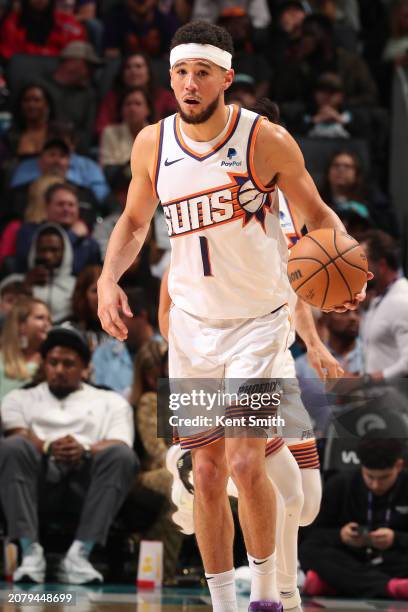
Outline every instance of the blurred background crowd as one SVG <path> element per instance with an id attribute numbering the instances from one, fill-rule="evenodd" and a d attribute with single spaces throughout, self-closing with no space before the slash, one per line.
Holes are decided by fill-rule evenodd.
<path id="1" fill-rule="evenodd" d="M 156 438 L 157 379 L 165 374 L 166 345 L 158 332 L 157 313 L 161 277 L 168 266 L 170 245 L 160 209 L 156 212 L 145 247 L 120 282 L 128 295 L 133 318 L 124 318 L 130 333 L 124 344 L 107 337 L 98 321 L 96 285 L 111 230 L 124 207 L 130 176 L 130 155 L 134 139 L 142 128 L 177 111 L 169 85 L 168 58 L 170 41 L 177 27 L 195 18 L 223 25 L 233 37 L 235 79 L 226 100 L 252 109 L 260 98 L 268 96 L 279 104 L 282 124 L 296 137 L 324 201 L 339 214 L 351 234 L 363 242 L 376 277 L 361 313 L 327 314 L 316 318 L 321 336 L 350 376 L 389 380 L 408 376 L 408 283 L 405 278 L 408 222 L 403 200 L 406 177 L 404 150 L 397 148 L 407 129 L 408 85 L 404 71 L 408 65 L 408 0 L 24 0 L 0 0 L 0 318 L 2 331 L 0 353 L 0 403 L 6 440 L 29 426 L 30 418 L 11 402 L 9 394 L 26 385 L 52 384 L 53 352 L 58 345 L 78 352 L 80 360 L 73 389 L 83 380 L 114 391 L 126 430 L 121 442 L 134 450 L 134 463 L 122 452 L 123 467 L 138 473 L 120 493 L 126 499 L 116 520 L 117 507 L 112 507 L 110 521 L 91 537 L 92 545 L 80 552 L 87 559 L 95 543 L 112 546 L 110 578 L 124 579 L 124 565 L 143 536 L 165 541 L 165 577 L 169 579 L 181 568 L 199 560 L 191 540 L 184 541 L 171 522 L 170 476 L 165 467 L 167 443 Z M 89 356 L 65 338 L 44 352 L 43 344 L 52 326 L 68 323 L 86 339 Z M 300 340 L 294 345 L 298 376 L 306 380 L 316 378 Z M 324 437 L 329 426 L 327 413 L 309 401 L 316 431 Z M 106 532 L 113 524 L 127 536 L 110 542 Z M 74 442 L 67 440 L 58 452 L 75 454 Z M 65 559 L 65 575 L 70 576 L 69 556 L 79 553 L 75 546 Z M 86 542 L 83 524 L 75 541 Z M 102 430 L 92 438 L 92 444 L 99 444 Z M 408 520 L 398 526 L 408 534 Z M 11 478 L 0 470 L 0 478 Z"/>

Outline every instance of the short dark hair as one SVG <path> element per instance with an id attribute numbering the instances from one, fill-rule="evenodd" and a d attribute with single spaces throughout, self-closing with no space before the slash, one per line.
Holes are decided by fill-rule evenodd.
<path id="1" fill-rule="evenodd" d="M 67 143 L 62 139 L 57 137 L 53 137 L 49 139 L 48 139 L 44 145 L 42 149 L 42 153 L 48 150 L 53 149 L 59 149 L 64 155 L 69 156 L 71 152 L 69 147 Z"/>
<path id="2" fill-rule="evenodd" d="M 397 271 L 400 266 L 400 251 L 398 243 L 392 236 L 381 230 L 374 229 L 367 232 L 364 236 L 364 241 L 367 245 L 368 249 L 368 256 L 371 261 L 378 262 L 382 259 L 384 259 L 391 270 Z"/>
<path id="3" fill-rule="evenodd" d="M 88 345 L 85 339 L 79 331 L 75 329 L 67 327 L 59 326 L 50 330 L 46 339 L 42 344 L 40 348 L 41 355 L 45 359 L 49 351 L 58 346 L 68 348 L 75 351 L 86 365 L 88 365 L 91 357 L 91 353 Z"/>
<path id="4" fill-rule="evenodd" d="M 358 444 L 357 452 L 361 465 L 369 469 L 387 469 L 393 467 L 398 459 L 403 458 L 404 454 L 404 446 L 401 440 L 397 438 L 384 438 L 384 432 L 381 430 L 372 430 L 361 439 Z"/>
<path id="5" fill-rule="evenodd" d="M 73 186 L 63 182 L 59 182 L 52 185 L 45 190 L 44 198 L 47 205 L 50 203 L 56 192 L 63 190 L 73 194 L 78 201 L 78 195 L 77 190 Z"/>
<path id="6" fill-rule="evenodd" d="M 61 239 L 63 246 L 64 244 L 64 240 L 61 231 L 56 227 L 52 225 L 47 225 L 42 229 L 38 232 L 37 241 L 44 236 L 53 235 L 57 236 Z"/>
<path id="7" fill-rule="evenodd" d="M 184 25 L 177 30 L 171 42 L 171 49 L 181 44 L 197 43 L 198 44 L 208 44 L 233 54 L 233 43 L 231 35 L 223 28 L 217 25 L 203 21 L 193 21 Z"/>
<path id="8" fill-rule="evenodd" d="M 275 123 L 279 123 L 280 117 L 280 113 L 279 106 L 273 101 L 266 97 L 264 97 L 257 100 L 252 110 L 258 114 L 265 116 L 270 122 Z"/>

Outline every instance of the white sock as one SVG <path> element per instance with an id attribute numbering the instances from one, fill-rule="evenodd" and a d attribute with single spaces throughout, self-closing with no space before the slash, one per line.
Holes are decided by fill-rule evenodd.
<path id="1" fill-rule="evenodd" d="M 250 602 L 257 601 L 270 601 L 279 602 L 280 600 L 276 582 L 276 554 L 275 552 L 264 559 L 257 559 L 248 554 L 247 555 L 251 572 L 251 585 Z"/>
<path id="2" fill-rule="evenodd" d="M 238 612 L 235 584 L 235 570 L 233 569 L 225 572 L 214 574 L 205 574 L 210 592 L 213 612 Z"/>

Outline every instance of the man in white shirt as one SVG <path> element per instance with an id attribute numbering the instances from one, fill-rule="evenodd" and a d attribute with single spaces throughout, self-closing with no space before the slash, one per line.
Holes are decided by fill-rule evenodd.
<path id="1" fill-rule="evenodd" d="M 72 498 L 74 489 L 83 502 L 80 518 L 74 541 L 59 566 L 59 579 L 63 582 L 78 584 L 103 581 L 103 577 L 91 564 L 88 558 L 95 543 L 105 544 L 110 527 L 127 494 L 138 465 L 138 460 L 132 448 L 134 435 L 132 411 L 128 403 L 116 393 L 95 388 L 82 382 L 90 360 L 90 351 L 82 336 L 73 329 L 58 327 L 51 330 L 41 349 L 44 362 L 45 382 L 6 394 L 1 406 L 1 420 L 6 437 L 0 442 L 0 498 L 7 521 L 7 530 L 10 538 L 19 540 L 22 551 L 22 562 L 13 575 L 14 582 L 25 581 L 44 582 L 46 570 L 44 551 L 38 540 L 38 507 L 40 494 L 48 503 L 59 486 Z"/>
<path id="2" fill-rule="evenodd" d="M 374 278 L 369 283 L 375 295 L 362 319 L 361 326 L 361 333 L 364 361 L 364 368 L 367 378 L 374 380 L 389 380 L 408 376 L 408 280 L 400 274 L 400 261 L 397 243 L 392 237 L 380 230 L 371 230 L 366 235 L 362 245 L 366 252 L 370 269 L 374 274 Z"/>

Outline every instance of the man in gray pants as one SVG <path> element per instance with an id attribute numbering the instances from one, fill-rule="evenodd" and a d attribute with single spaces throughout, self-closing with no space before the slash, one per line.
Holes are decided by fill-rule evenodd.
<path id="1" fill-rule="evenodd" d="M 7 530 L 10 538 L 19 540 L 22 551 L 22 564 L 14 571 L 14 582 L 30 580 L 39 583 L 45 580 L 46 565 L 43 548 L 38 541 L 38 506 L 46 506 L 60 492 L 67 492 L 71 499 L 78 494 L 83 500 L 81 515 L 74 541 L 62 561 L 59 570 L 59 579 L 63 582 L 78 584 L 103 581 L 103 576 L 90 564 L 89 555 L 95 543 L 105 544 L 109 528 L 126 496 L 139 466 L 138 459 L 132 448 L 134 435 L 132 410 L 127 401 L 114 392 L 98 389 L 82 382 L 90 357 L 89 348 L 79 333 L 72 329 L 60 327 L 52 329 L 42 347 L 46 382 L 28 388 L 15 390 L 6 395 L 1 406 L 1 418 L 6 437 L 0 441 L 0 499 L 7 521 Z"/>

